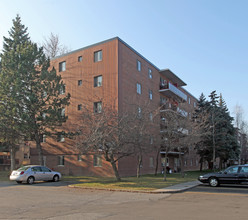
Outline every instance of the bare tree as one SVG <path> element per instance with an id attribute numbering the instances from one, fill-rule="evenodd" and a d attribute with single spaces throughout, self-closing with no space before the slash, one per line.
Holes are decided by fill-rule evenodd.
<path id="1" fill-rule="evenodd" d="M 127 136 L 129 136 L 131 145 L 132 145 L 134 154 L 137 155 L 137 179 L 140 175 L 140 173 L 142 165 L 143 155 L 152 152 L 156 151 L 156 147 L 159 145 L 160 147 L 160 136 L 159 127 L 155 125 L 155 120 L 156 122 L 158 115 L 159 117 L 159 109 L 151 109 L 150 104 L 148 101 L 147 103 L 146 103 L 142 105 L 133 105 L 134 109 L 135 109 L 132 114 L 129 114 L 130 119 L 128 120 L 130 121 L 129 126 L 129 130 L 130 134 Z"/>
<path id="2" fill-rule="evenodd" d="M 161 142 L 162 148 L 165 152 L 165 169 L 167 164 L 167 162 L 166 161 L 168 157 L 169 152 L 174 149 L 178 146 L 178 141 L 181 135 L 181 134 L 179 131 L 180 127 L 179 122 L 181 118 L 181 117 L 175 109 L 166 107 L 168 106 L 163 106 L 164 108 L 163 112 L 160 113 L 162 113 L 161 124 L 161 132 L 162 140 Z M 166 170 L 164 170 L 164 180 L 165 182 L 167 177 L 166 174 Z"/>
<path id="3" fill-rule="evenodd" d="M 239 159 L 239 163 L 246 163 L 248 159 L 248 151 L 247 149 L 248 145 L 247 141 L 248 131 L 248 125 L 246 121 L 244 119 L 244 112 L 243 107 L 237 104 L 235 107 L 233 112 L 234 116 L 234 122 L 236 129 L 237 137 L 237 141 L 239 142 L 241 149 Z"/>
<path id="4" fill-rule="evenodd" d="M 51 32 L 49 37 L 45 38 L 44 39 L 43 45 L 44 51 L 47 57 L 51 58 L 50 59 L 55 57 L 66 53 L 70 51 L 67 47 L 61 44 L 59 37 L 60 36 Z"/>
<path id="5" fill-rule="evenodd" d="M 130 118 L 128 114 L 124 114 L 120 115 L 115 108 L 109 107 L 103 107 L 99 105 L 94 113 L 89 106 L 84 106 L 83 109 L 80 122 L 80 126 L 78 127 L 77 146 L 79 150 L 83 153 L 88 152 L 94 154 L 100 154 L 104 156 L 105 160 L 109 162 L 111 165 L 117 180 L 117 181 L 121 181 L 121 180 L 116 163 L 122 158 L 133 154 L 132 148 L 130 142 L 130 131 L 129 126 L 130 122 Z"/>

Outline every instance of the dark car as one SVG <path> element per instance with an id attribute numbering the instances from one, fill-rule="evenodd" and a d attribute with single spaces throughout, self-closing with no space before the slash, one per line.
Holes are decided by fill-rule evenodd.
<path id="1" fill-rule="evenodd" d="M 246 184 L 244 183 L 248 184 L 248 165 L 234 165 L 236 166 L 231 166 L 226 169 L 223 171 L 215 173 L 210 173 L 203 175 L 199 176 L 198 180 L 202 182 L 203 183 L 209 183 L 210 186 L 215 187 L 221 184 Z"/>

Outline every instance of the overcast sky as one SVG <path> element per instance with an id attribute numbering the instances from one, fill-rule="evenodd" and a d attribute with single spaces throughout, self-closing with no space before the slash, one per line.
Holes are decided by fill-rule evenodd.
<path id="1" fill-rule="evenodd" d="M 232 113 L 235 105 L 242 105 L 246 120 L 248 120 L 248 31 L 248 0 L 141 0 L 93 0 L 0 0 L 0 51 L 2 48 L 3 36 L 8 36 L 8 32 L 12 26 L 12 19 L 16 17 L 17 12 L 21 17 L 22 22 L 28 29 L 31 39 L 40 44 L 52 32 L 59 35 L 61 42 L 72 50 L 78 49 L 110 38 L 118 36 L 150 61 L 160 69 L 169 68 L 188 85 L 184 88 L 198 98 L 202 92 L 206 97 L 215 89 L 219 95 L 221 93 L 227 104 L 230 112 Z"/>

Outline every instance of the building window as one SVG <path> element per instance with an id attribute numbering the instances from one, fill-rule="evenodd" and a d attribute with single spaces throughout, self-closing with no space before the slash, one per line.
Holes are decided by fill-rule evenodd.
<path id="1" fill-rule="evenodd" d="M 141 71 L 141 63 L 138 59 L 137 61 L 137 70 L 140 71 Z"/>
<path id="2" fill-rule="evenodd" d="M 42 115 L 42 119 L 45 120 L 46 118 L 46 113 L 43 112 Z"/>
<path id="3" fill-rule="evenodd" d="M 62 72 L 66 70 L 66 62 L 64 61 L 62 62 L 60 62 L 59 65 L 59 72 Z"/>
<path id="4" fill-rule="evenodd" d="M 102 111 L 102 102 L 94 102 L 94 113 L 101 113 Z"/>
<path id="5" fill-rule="evenodd" d="M 188 103 L 190 104 L 191 103 L 190 96 L 188 99 Z"/>
<path id="6" fill-rule="evenodd" d="M 102 157 L 99 155 L 94 155 L 93 162 L 93 166 L 96 167 L 102 167 Z"/>
<path id="7" fill-rule="evenodd" d="M 151 157 L 149 159 L 149 167 L 152 168 L 154 167 L 154 159 L 155 158 Z"/>
<path id="8" fill-rule="evenodd" d="M 78 154 L 78 161 L 82 161 L 82 155 L 80 154 Z"/>
<path id="9" fill-rule="evenodd" d="M 46 98 L 47 96 L 47 92 L 45 91 L 43 91 L 42 96 L 42 98 Z"/>
<path id="10" fill-rule="evenodd" d="M 136 85 L 137 89 L 137 93 L 140 94 L 141 94 L 141 84 L 137 83 Z"/>
<path id="11" fill-rule="evenodd" d="M 60 85 L 59 94 L 62 95 L 60 94 L 65 94 L 65 85 Z"/>
<path id="12" fill-rule="evenodd" d="M 61 108 L 60 110 L 59 108 L 59 114 L 61 118 L 65 118 L 65 108 Z"/>
<path id="13" fill-rule="evenodd" d="M 45 143 L 46 141 L 46 136 L 47 135 L 43 134 L 41 136 L 41 143 Z"/>
<path id="14" fill-rule="evenodd" d="M 153 113 L 151 112 L 150 111 L 149 116 L 150 121 L 153 121 Z"/>
<path id="15" fill-rule="evenodd" d="M 97 62 L 102 61 L 102 50 L 94 52 L 94 62 Z"/>
<path id="16" fill-rule="evenodd" d="M 186 167 L 187 165 L 187 159 L 185 159 L 184 164 Z"/>
<path id="17" fill-rule="evenodd" d="M 141 118 L 142 116 L 142 111 L 141 107 L 138 107 L 138 118 Z"/>
<path id="18" fill-rule="evenodd" d="M 152 94 L 152 90 L 149 90 L 149 98 L 151 101 L 153 97 Z"/>
<path id="19" fill-rule="evenodd" d="M 101 87 L 102 85 L 102 76 L 98 76 L 94 77 L 94 87 Z"/>
<path id="20" fill-rule="evenodd" d="M 64 142 L 65 140 L 64 135 L 62 134 L 58 134 L 57 138 L 57 142 Z"/>
<path id="21" fill-rule="evenodd" d="M 78 111 L 81 111 L 82 109 L 82 104 L 79 104 L 78 107 Z"/>
<path id="22" fill-rule="evenodd" d="M 151 80 L 152 78 L 152 70 L 148 68 L 148 76 Z"/>
<path id="23" fill-rule="evenodd" d="M 58 156 L 58 165 L 60 166 L 64 166 L 64 156 Z"/>
<path id="24" fill-rule="evenodd" d="M 154 142 L 154 138 L 152 137 L 150 137 L 150 144 L 153 144 Z"/>
<path id="25" fill-rule="evenodd" d="M 194 102 L 194 106 L 196 109 L 196 102 Z"/>
<path id="26" fill-rule="evenodd" d="M 79 56 L 78 58 L 78 62 L 82 62 L 82 56 Z"/>
<path id="27" fill-rule="evenodd" d="M 78 80 L 78 86 L 81 86 L 82 84 L 82 80 Z"/>

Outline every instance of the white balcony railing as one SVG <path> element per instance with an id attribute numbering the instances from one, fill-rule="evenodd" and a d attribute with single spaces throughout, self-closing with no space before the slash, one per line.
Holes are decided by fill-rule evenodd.
<path id="1" fill-rule="evenodd" d="M 177 87 L 170 83 L 166 84 L 168 85 L 160 85 L 160 89 L 159 91 L 163 93 L 165 93 L 165 96 L 168 92 L 169 95 L 173 95 L 177 97 L 178 98 L 182 99 L 183 101 L 187 101 L 187 95 L 177 88 Z"/>

